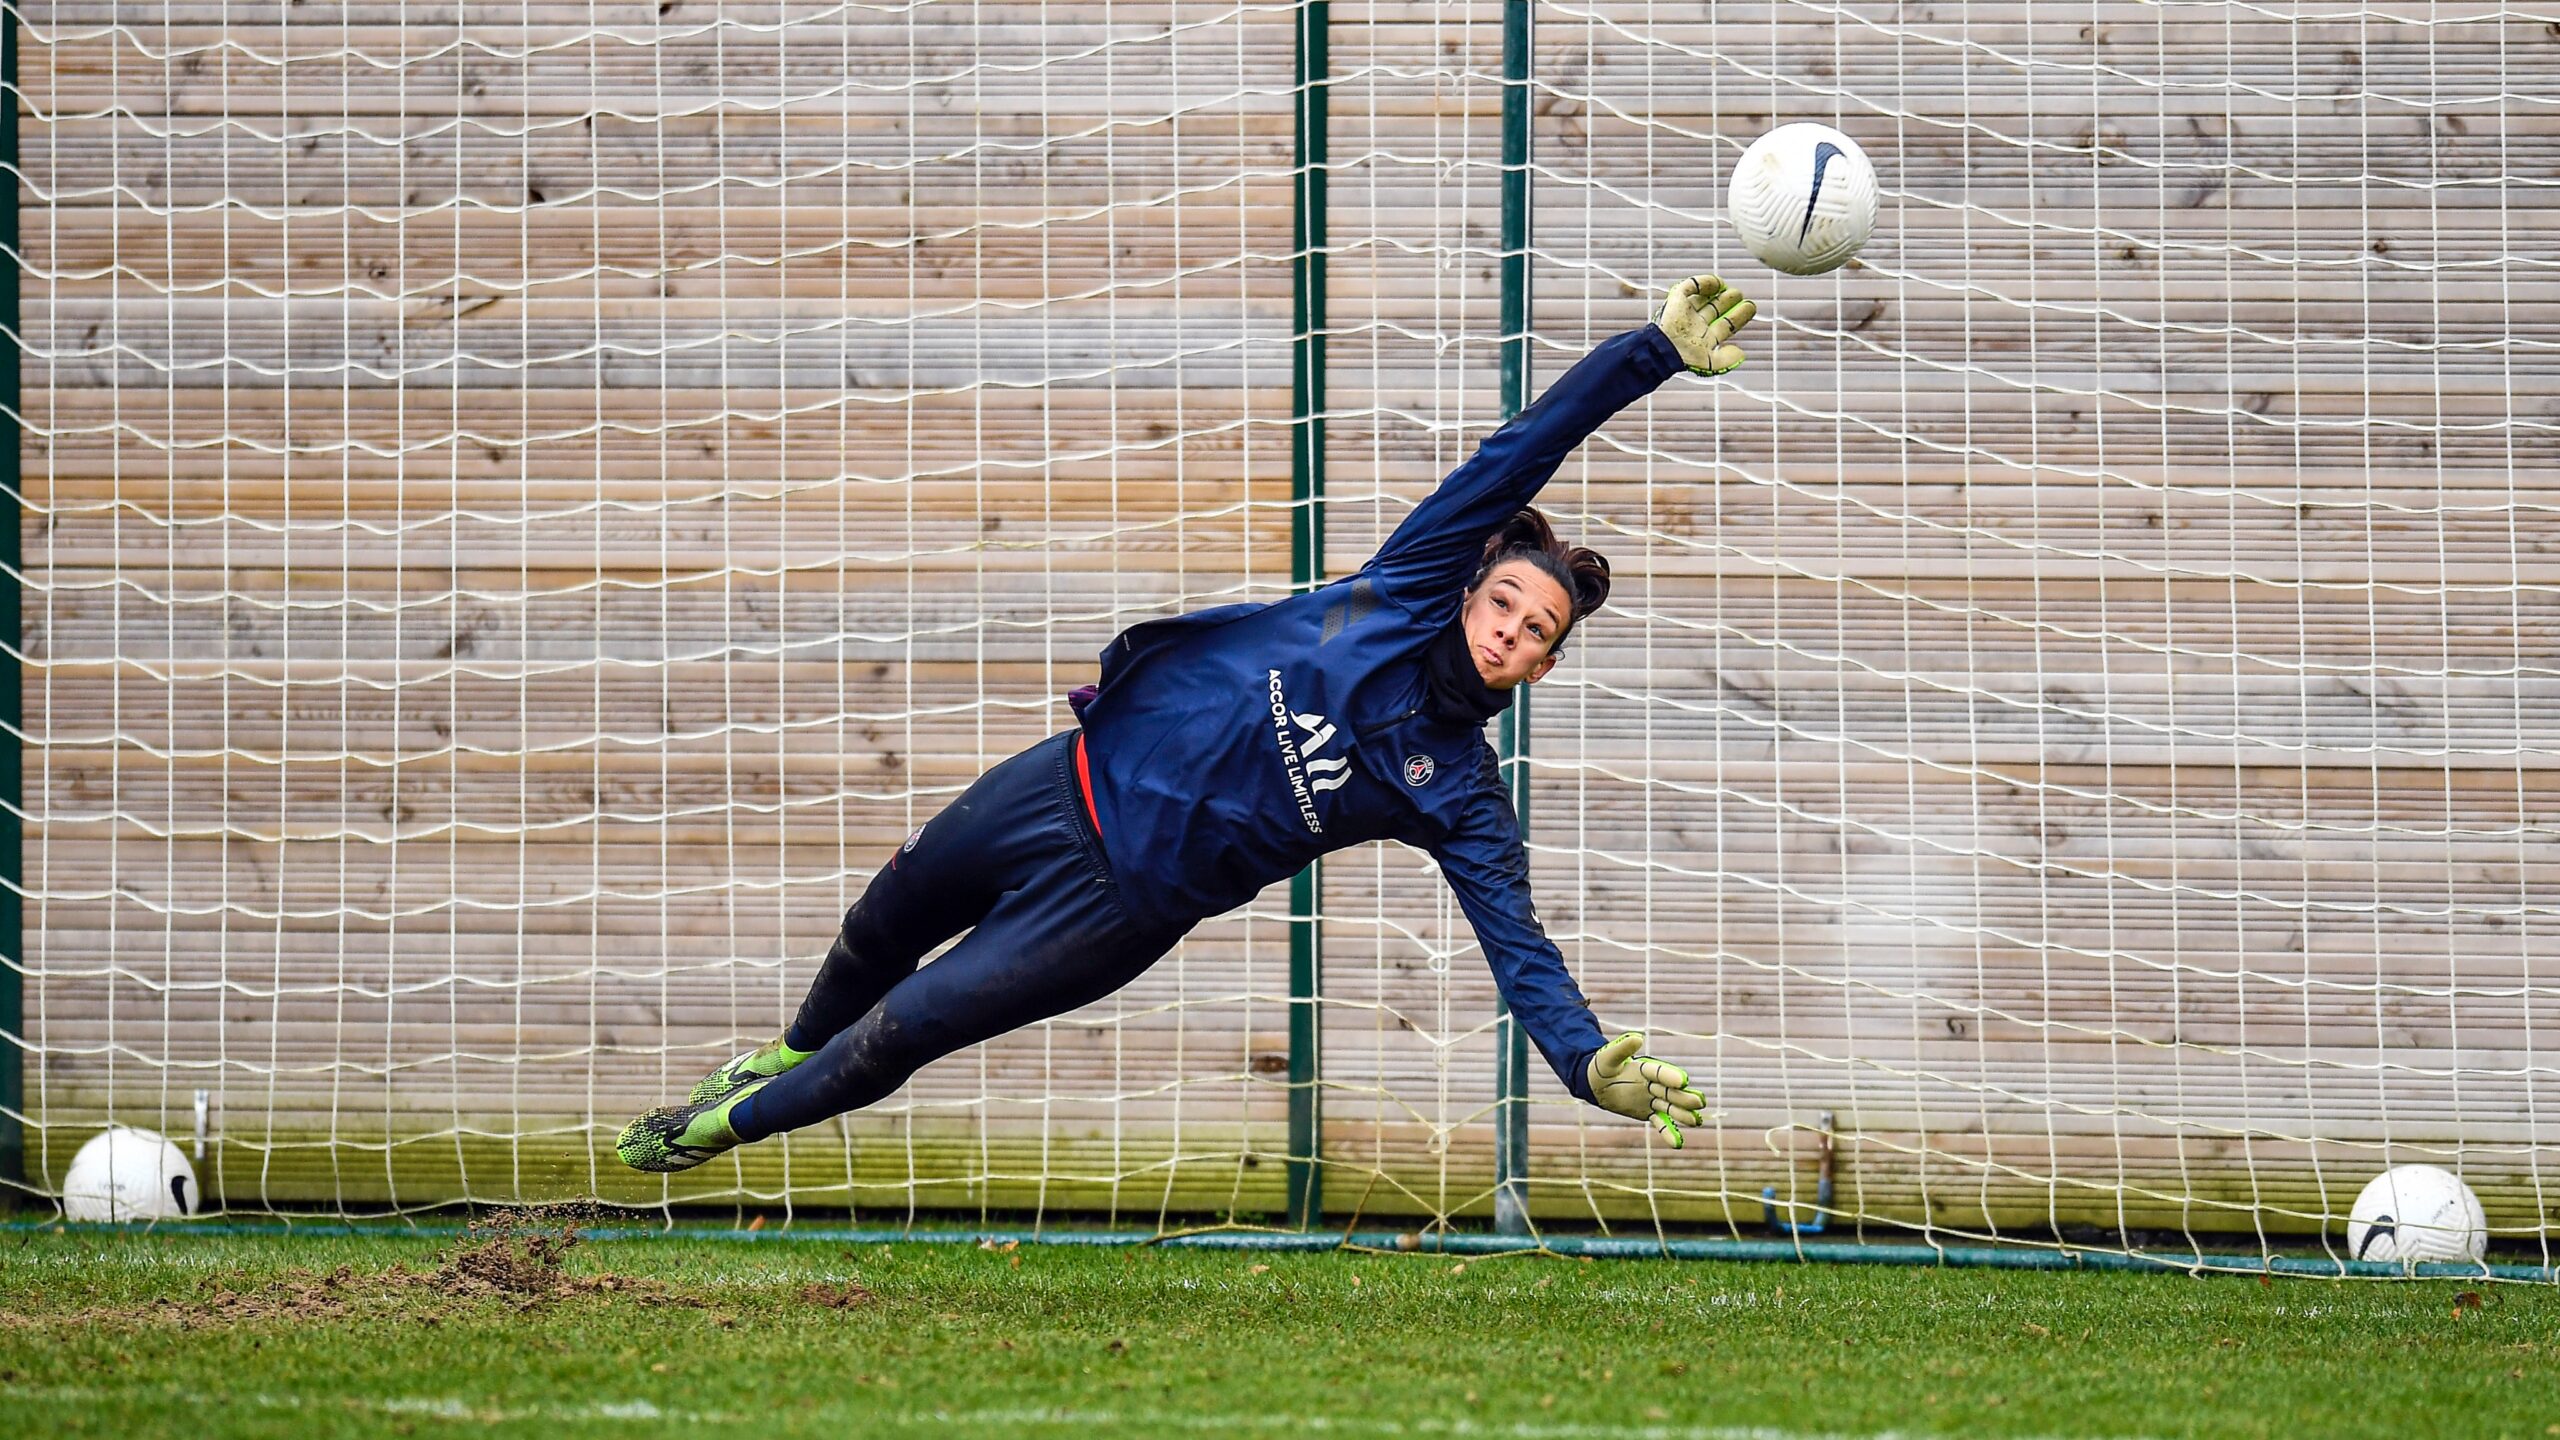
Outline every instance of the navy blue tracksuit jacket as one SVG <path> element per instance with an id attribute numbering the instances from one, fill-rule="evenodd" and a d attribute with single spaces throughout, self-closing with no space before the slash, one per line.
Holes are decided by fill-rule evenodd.
<path id="1" fill-rule="evenodd" d="M 1426 649 L 1455 618 L 1489 535 L 1538 493 L 1568 454 L 1609 417 L 1684 368 L 1667 336 L 1651 324 L 1601 343 L 1445 479 L 1357 574 L 1283 602 L 1220 607 L 1131 627 L 1104 650 L 1099 692 L 1082 711 L 1096 811 L 1109 865 L 1134 918 L 1175 931 L 1239 905 L 1323 854 L 1390 837 L 1431 852 L 1469 919 L 1509 1008 L 1570 1092 L 1588 1101 L 1587 1061 L 1604 1037 L 1535 912 L 1513 806 L 1482 729 L 1438 720 L 1424 711 Z"/>

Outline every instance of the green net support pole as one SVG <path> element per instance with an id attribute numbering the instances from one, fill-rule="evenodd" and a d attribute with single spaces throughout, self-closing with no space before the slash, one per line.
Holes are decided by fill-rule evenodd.
<path id="1" fill-rule="evenodd" d="M 22 356 L 19 169 L 20 25 L 15 7 L 0 8 L 0 245 L 0 322 L 8 327 L 0 342 L 0 410 L 13 428 L 0 469 L 0 635 L 8 644 L 0 664 L 0 1209 L 6 1209 L 27 1182 L 25 1159 L 25 1078 L 28 1049 L 24 1025 L 25 957 L 23 891 L 24 863 L 23 753 L 22 486 L 21 464 Z"/>
<path id="2" fill-rule="evenodd" d="M 1506 421 L 1526 407 L 1529 397 L 1530 225 L 1529 202 L 1531 17 L 1529 0 L 1504 0 L 1503 53 L 1500 304 L 1500 407 Z M 1496 1081 L 1495 1212 L 1497 1229 L 1504 1234 L 1528 1234 L 1528 1071 L 1526 1038 L 1504 1003 L 1498 1001 Z M 1519 686 L 1499 728 L 1500 754 L 1524 841 L 1530 832 L 1531 797 L 1526 761 L 1530 748 L 1530 688 Z"/>
<path id="3" fill-rule="evenodd" d="M 1325 398 L 1325 271 L 1329 63 L 1329 0 L 1309 0 L 1300 7 L 1297 34 L 1293 272 L 1292 593 L 1302 593 L 1324 584 Z M 1290 1225 L 1303 1228 L 1316 1224 L 1322 1213 L 1320 1054 L 1321 938 L 1320 931 L 1320 865 L 1311 865 L 1290 881 L 1290 991 L 1287 1209 Z"/>
<path id="4" fill-rule="evenodd" d="M 0 636 L 8 642 L 0 664 L 0 1209 L 25 1185 L 25 1063 L 28 1051 L 24 1027 L 25 944 L 22 890 L 24 833 L 22 715 L 22 516 L 21 433 L 11 434 L 0 474 Z M 19 22 L 15 8 L 0 8 L 0 245 L 0 321 L 8 327 L 0 342 L 0 410 L 16 433 L 22 404 L 19 161 Z"/>

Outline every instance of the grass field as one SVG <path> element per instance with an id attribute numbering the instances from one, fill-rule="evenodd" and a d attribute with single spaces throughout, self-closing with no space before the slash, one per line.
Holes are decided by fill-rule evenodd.
<path id="1" fill-rule="evenodd" d="M 1178 1250 L 654 1239 L 582 1243 L 534 1226 L 451 1238 L 303 1238 L 28 1232 L 0 1236 L 0 1410 L 13 1434 L 313 1435 L 458 1432 L 878 1436 L 1299 1434 L 1552 1437 L 1986 1435 L 2560 1435 L 2560 1294 L 2546 1287 L 1887 1268 L 1365 1254 L 1266 1255 Z"/>

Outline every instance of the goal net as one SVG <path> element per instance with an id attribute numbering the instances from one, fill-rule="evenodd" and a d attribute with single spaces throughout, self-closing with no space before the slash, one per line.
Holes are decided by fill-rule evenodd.
<path id="1" fill-rule="evenodd" d="M 2560 17 L 2492 6 L 1242 3 L 308 3 L 19 6 L 24 832 L 18 988 L 27 1187 L 41 1193 L 109 1120 L 170 1133 L 223 1208 L 375 1210 L 570 1196 L 889 1219 L 1008 1212 L 1151 1229 L 1284 1211 L 1293 1094 L 1319 1096 L 1326 1224 L 1490 1217 L 1504 1037 L 1482 959 L 1424 854 L 1372 846 L 1206 926 L 1119 996 L 932 1066 L 884 1105 L 664 1180 L 612 1163 L 620 1124 L 786 1022 L 846 907 L 901 839 L 992 763 L 1071 722 L 1061 698 L 1121 627 L 1304 582 L 1302 525 L 1343 575 L 1503 416 L 1504 303 L 1525 303 L 1531 393 L 1681 275 L 1716 269 L 1761 299 L 1750 366 L 1728 383 L 1676 381 L 1584 447 L 1545 495 L 1563 530 L 1613 558 L 1617 592 L 1535 698 L 1522 765 L 1538 908 L 1601 1015 L 1701 1077 L 1714 1118 L 1676 1154 L 1530 1076 L 1525 1195 L 1538 1225 L 1761 1228 L 1767 1186 L 1798 1220 L 1997 1237 L 2167 1230 L 2295 1243 L 2391 1162 L 2459 1169 L 2507 1236 L 2543 1231 L 2560 755 L 2551 365 Z M 1722 225 L 1722 175 L 1751 137 L 1794 118 L 1839 125 L 1874 156 L 1887 199 L 1873 244 L 1832 277 L 1773 276 Z M 1527 102 L 1526 266 L 1503 265 L 1504 95 Z M 1291 1039 L 1292 935 L 1321 952 L 1320 1046 Z M 1320 354 L 1321 465 L 1292 458 Z M 1321 236 L 1323 304 L 1307 308 L 1306 235 Z M 1812 1208 L 1826 1134 L 1837 1190 Z"/>

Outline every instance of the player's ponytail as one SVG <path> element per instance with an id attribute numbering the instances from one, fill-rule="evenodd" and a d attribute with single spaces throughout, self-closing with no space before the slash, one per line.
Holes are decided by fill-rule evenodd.
<path id="1" fill-rule="evenodd" d="M 1467 587 L 1470 594 L 1482 586 L 1496 566 L 1515 560 L 1528 562 L 1556 583 L 1569 598 L 1572 611 L 1549 653 L 1560 654 L 1565 639 L 1582 618 L 1604 605 L 1611 589 L 1611 569 L 1606 558 L 1591 548 L 1564 545 L 1545 516 L 1533 507 L 1523 507 L 1487 538 L 1479 568 Z"/>

